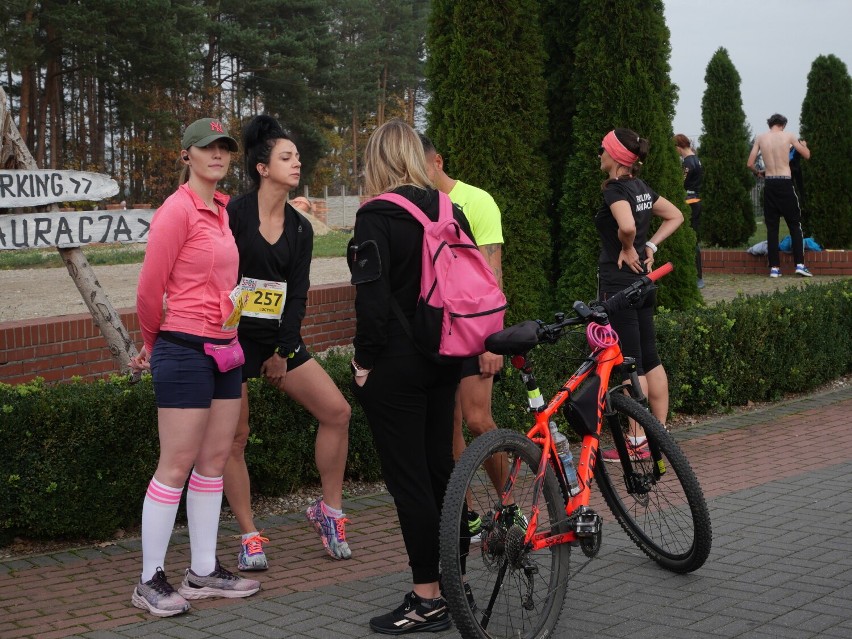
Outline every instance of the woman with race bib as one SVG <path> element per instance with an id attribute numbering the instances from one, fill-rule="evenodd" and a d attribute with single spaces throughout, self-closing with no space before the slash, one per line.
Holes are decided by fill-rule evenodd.
<path id="1" fill-rule="evenodd" d="M 256 530 L 251 509 L 250 481 L 244 455 L 249 433 L 248 379 L 262 377 L 308 410 L 319 421 L 314 458 L 321 478 L 323 496 L 307 508 L 307 517 L 319 535 L 328 554 L 335 559 L 349 559 L 351 554 L 345 535 L 345 516 L 342 511 L 342 487 L 348 449 L 348 428 L 351 408 L 326 372 L 308 353 L 300 332 L 306 308 L 313 243 L 313 230 L 309 221 L 295 208 L 294 203 L 309 210 L 310 204 L 304 197 L 288 202 L 289 192 L 297 187 L 302 174 L 297 147 L 272 117 L 261 114 L 246 126 L 243 135 L 246 169 L 256 188 L 231 200 L 228 205 L 229 221 L 239 252 L 239 272 L 243 303 L 238 333 L 245 355 L 242 380 L 242 407 L 238 427 L 225 473 L 225 495 L 243 533 L 237 562 L 239 570 L 264 570 L 269 566 L 261 543 L 268 541 Z"/>

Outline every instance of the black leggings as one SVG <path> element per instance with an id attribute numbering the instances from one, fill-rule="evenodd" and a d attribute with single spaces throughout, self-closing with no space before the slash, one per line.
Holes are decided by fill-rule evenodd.
<path id="1" fill-rule="evenodd" d="M 448 481 L 454 465 L 452 451 L 454 402 L 459 376 L 459 365 L 444 366 L 432 363 L 419 354 L 396 356 L 388 356 L 377 359 L 363 387 L 351 383 L 352 392 L 363 408 L 370 427 L 381 464 L 383 479 L 394 500 L 415 584 L 431 583 L 439 580 L 439 528 L 441 509 Z"/>
<path id="2" fill-rule="evenodd" d="M 696 235 L 695 261 L 698 279 L 702 279 L 703 275 L 702 260 L 700 248 L 700 243 L 698 238 L 700 231 L 700 225 L 702 206 L 700 200 L 691 202 L 689 205 L 691 212 L 691 226 Z"/>

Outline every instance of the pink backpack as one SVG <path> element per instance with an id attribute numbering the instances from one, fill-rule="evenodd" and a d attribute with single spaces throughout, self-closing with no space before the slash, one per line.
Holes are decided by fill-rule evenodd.
<path id="1" fill-rule="evenodd" d="M 469 239 L 453 216 L 452 203 L 445 193 L 439 192 L 439 220 L 434 222 L 409 200 L 399 194 L 385 193 L 374 198 L 391 202 L 407 210 L 424 228 L 421 288 L 411 336 L 422 352 L 440 361 L 447 357 L 460 358 L 475 356 L 485 352 L 484 338 L 502 329 L 507 302 L 490 267 L 476 245 Z M 409 326 L 398 304 L 393 305 L 404 326 Z"/>

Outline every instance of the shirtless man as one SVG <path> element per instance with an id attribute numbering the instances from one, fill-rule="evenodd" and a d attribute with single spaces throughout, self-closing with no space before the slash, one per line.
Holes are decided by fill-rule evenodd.
<path id="1" fill-rule="evenodd" d="M 789 162 L 791 146 L 806 160 L 811 156 L 804 140 L 800 140 L 791 133 L 785 132 L 787 118 L 776 113 L 767 120 L 770 130 L 757 136 L 747 162 L 748 168 L 758 177 L 765 177 L 764 190 L 764 218 L 767 230 L 768 254 L 771 278 L 781 277 L 779 250 L 779 225 L 781 216 L 785 219 L 791 234 L 793 252 L 796 265 L 795 272 L 798 276 L 811 277 L 811 273 L 804 264 L 804 248 L 799 201 L 794 187 Z M 766 171 L 757 171 L 755 164 L 759 151 L 762 155 Z"/>

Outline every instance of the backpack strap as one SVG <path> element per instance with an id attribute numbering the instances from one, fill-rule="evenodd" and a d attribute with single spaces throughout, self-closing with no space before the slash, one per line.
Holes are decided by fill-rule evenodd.
<path id="1" fill-rule="evenodd" d="M 381 200 L 390 202 L 399 206 L 407 211 L 425 227 L 433 222 L 419 207 L 405 197 L 396 193 L 388 192 L 374 197 L 373 200 Z M 439 222 L 452 217 L 452 203 L 448 195 L 438 190 L 439 204 Z"/>
<path id="2" fill-rule="evenodd" d="M 376 200 L 381 200 L 390 202 L 399 206 L 409 212 L 424 228 L 433 222 L 423 211 L 412 202 L 406 198 L 396 193 L 386 192 L 371 199 Z M 395 298 L 391 295 L 390 302 L 391 307 L 403 328 L 406 334 L 417 347 L 417 342 L 414 336 L 412 326 L 403 312 L 401 307 Z M 449 197 L 444 193 L 438 190 L 439 202 L 439 222 L 448 217 L 452 217 L 452 203 Z"/>

